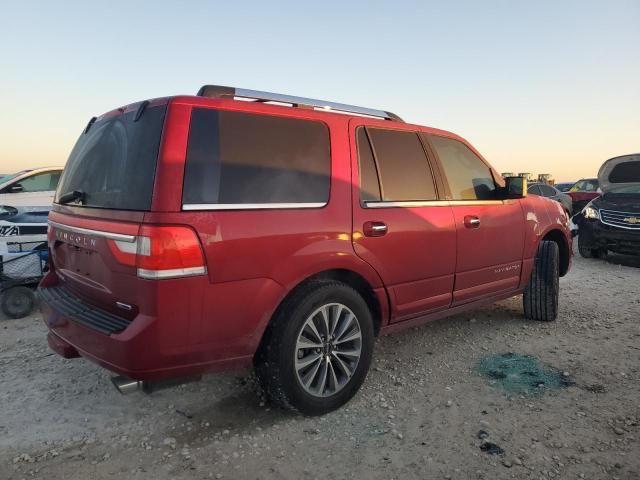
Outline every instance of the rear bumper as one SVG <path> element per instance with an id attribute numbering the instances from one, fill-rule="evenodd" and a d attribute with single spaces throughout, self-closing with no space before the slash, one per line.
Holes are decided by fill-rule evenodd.
<path id="1" fill-rule="evenodd" d="M 79 352 L 72 346 L 63 340 L 58 337 L 50 331 L 47 336 L 47 341 L 50 348 L 54 352 L 66 359 L 76 358 L 80 356 Z"/>
<path id="2" fill-rule="evenodd" d="M 589 220 L 582 217 L 579 221 L 579 228 L 578 233 L 582 238 L 582 244 L 594 249 L 606 249 L 618 253 L 632 255 L 640 255 L 640 231 L 635 231 L 612 227 L 603 224 L 598 220 Z"/>
<path id="3" fill-rule="evenodd" d="M 82 319 L 74 318 L 74 313 L 61 307 L 44 291 L 53 289 L 41 285 L 39 289 L 44 321 L 49 329 L 48 342 L 51 350 L 66 358 L 84 357 L 116 373 L 133 379 L 150 381 L 199 375 L 209 371 L 227 371 L 249 366 L 271 312 L 266 307 L 267 303 L 277 304 L 280 286 L 270 281 L 249 280 L 235 283 L 234 288 L 244 292 L 241 296 L 224 294 L 227 287 L 209 284 L 206 278 L 192 278 L 175 285 L 158 282 L 173 292 L 160 295 L 157 310 L 163 313 L 153 316 L 138 314 L 122 331 L 110 334 L 93 327 Z M 200 292 L 197 308 L 188 308 L 189 297 L 182 292 L 184 288 Z M 245 300 L 250 297 L 257 299 L 256 304 Z M 172 302 L 172 306 L 163 304 L 163 300 Z M 198 288 L 195 284 L 200 282 L 204 284 Z M 184 315 L 175 314 L 181 310 Z"/>

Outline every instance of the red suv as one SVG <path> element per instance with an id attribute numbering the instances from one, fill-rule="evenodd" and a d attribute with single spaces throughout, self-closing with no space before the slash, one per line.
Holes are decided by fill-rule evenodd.
<path id="1" fill-rule="evenodd" d="M 73 149 L 60 182 L 49 221 L 48 240 L 52 266 L 39 288 L 52 349 L 67 358 L 84 356 L 146 388 L 161 382 L 176 382 L 208 372 L 253 365 L 271 401 L 307 414 L 320 414 L 341 406 L 356 393 L 368 373 L 375 337 L 524 293 L 524 311 L 527 318 L 549 321 L 557 318 L 558 278 L 568 272 L 572 249 L 566 214 L 559 203 L 537 196 L 526 197 L 526 182 L 518 177 L 502 179 L 467 141 L 446 131 L 408 124 L 389 112 L 309 99 L 226 87 L 204 86 L 197 95 L 155 99 L 123 107 L 90 120 Z"/>

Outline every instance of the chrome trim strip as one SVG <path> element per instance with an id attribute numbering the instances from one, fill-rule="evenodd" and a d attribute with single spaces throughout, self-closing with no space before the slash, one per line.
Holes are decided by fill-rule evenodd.
<path id="1" fill-rule="evenodd" d="M 316 203 L 276 203 L 234 204 L 183 204 L 182 209 L 191 211 L 196 210 L 245 210 L 268 209 L 298 209 L 321 208 L 327 205 L 326 201 Z"/>
<path id="2" fill-rule="evenodd" d="M 69 232 L 87 235 L 114 240 L 132 243 L 136 241 L 136 236 L 132 235 L 101 231 L 72 226 L 49 220 L 48 224 L 58 229 L 64 230 Z"/>
<path id="3" fill-rule="evenodd" d="M 635 231 L 640 231 L 640 226 L 625 226 L 617 224 L 613 224 L 605 221 L 601 219 L 601 223 L 612 227 Z"/>
<path id="4" fill-rule="evenodd" d="M 403 207 L 407 208 L 412 207 L 427 207 L 462 206 L 504 205 L 512 203 L 511 201 L 495 200 L 431 200 L 427 201 L 372 201 L 364 202 L 364 208 L 380 208 Z"/>
<path id="5" fill-rule="evenodd" d="M 598 211 L 602 212 L 606 212 L 604 213 L 609 214 L 623 215 L 627 216 L 628 215 L 640 217 L 640 212 L 627 212 L 617 211 L 605 209 L 601 209 Z"/>
<path id="6" fill-rule="evenodd" d="M 155 280 L 183 277 L 202 275 L 206 274 L 206 267 L 200 266 L 201 267 L 180 268 L 176 269 L 156 270 L 152 270 L 140 268 L 137 269 L 137 276 L 140 278 Z"/>
<path id="7" fill-rule="evenodd" d="M 629 216 L 640 217 L 640 213 L 624 212 L 615 211 L 611 210 L 600 209 L 596 211 L 598 211 L 600 222 L 611 227 L 634 231 L 640 231 L 640 224 L 630 225 L 626 225 L 622 224 L 625 223 L 623 218 L 609 218 L 607 222 L 602 216 L 613 215 L 618 215 L 624 217 Z M 611 223 L 613 222 L 620 222 L 618 223 Z"/>
<path id="8" fill-rule="evenodd" d="M 494 205 L 502 205 L 506 204 L 506 200 L 449 200 L 450 206 L 473 206 Z"/>
<path id="9" fill-rule="evenodd" d="M 449 206 L 450 202 L 446 200 L 440 201 L 369 201 L 364 203 L 365 208 L 383 208 L 402 207 L 406 208 L 413 207 L 424 207 L 429 206 L 438 207 Z"/>

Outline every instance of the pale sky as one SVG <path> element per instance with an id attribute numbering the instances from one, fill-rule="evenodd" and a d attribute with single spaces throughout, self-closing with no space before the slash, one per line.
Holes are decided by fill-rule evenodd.
<path id="1" fill-rule="evenodd" d="M 409 122 L 450 130 L 468 139 L 499 171 L 552 173 L 558 182 L 594 175 L 603 161 L 613 156 L 640 151 L 640 0 L 578 1 L 355 2 L 276 2 L 152 1 L 66 2 L 0 0 L 2 23 L 0 30 L 0 174 L 43 165 L 62 165 L 89 118 L 119 106 L 147 98 L 177 94 L 194 94 L 202 84 L 219 84 L 323 99 L 393 111 Z"/>

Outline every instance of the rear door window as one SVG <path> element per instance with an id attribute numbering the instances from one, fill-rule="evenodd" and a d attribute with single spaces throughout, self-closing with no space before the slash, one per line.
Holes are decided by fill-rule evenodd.
<path id="1" fill-rule="evenodd" d="M 150 210 L 158 154 L 165 114 L 166 106 L 156 106 L 145 109 L 139 119 L 135 121 L 135 111 L 98 120 L 90 126 L 89 131 L 81 134 L 68 160 L 59 183 L 55 201 L 58 202 L 60 196 L 76 190 L 83 192 L 82 206 L 127 210 Z"/>
<path id="2" fill-rule="evenodd" d="M 199 208 L 233 208 L 306 206 L 311 207 L 323 206 L 329 200 L 330 172 L 331 167 L 329 135 L 328 127 L 321 122 L 247 113 L 196 108 L 192 113 L 183 191 L 183 205 Z"/>
<path id="3" fill-rule="evenodd" d="M 12 185 L 15 186 L 21 186 L 22 188 L 21 192 L 29 193 L 30 192 L 36 192 L 53 191 L 56 189 L 60 176 L 60 172 L 47 172 L 38 174 L 37 174 L 24 178 Z"/>
<path id="4" fill-rule="evenodd" d="M 367 134 L 364 127 L 357 128 L 357 142 L 360 177 L 360 198 L 362 202 L 373 201 L 381 201 L 382 199 L 376 164 Z"/>
<path id="5" fill-rule="evenodd" d="M 540 188 L 542 192 L 542 195 L 546 197 L 553 197 L 557 195 L 556 190 L 551 187 L 547 185 L 540 185 Z"/>
<path id="6" fill-rule="evenodd" d="M 60 172 L 47 172 L 43 173 L 39 173 L 22 179 L 13 183 L 4 189 L 3 193 L 11 193 L 13 188 L 20 186 L 21 190 L 13 190 L 13 192 L 19 191 L 24 193 L 37 192 L 50 192 L 55 190 L 58 185 L 58 180 L 60 180 Z"/>
<path id="7" fill-rule="evenodd" d="M 542 195 L 542 194 L 538 185 L 530 185 L 527 190 L 529 194 L 538 195 L 538 196 Z"/>
<path id="8" fill-rule="evenodd" d="M 382 200 L 395 202 L 404 201 L 425 201 L 438 199 L 434 181 L 428 161 L 417 133 L 404 131 L 373 128 L 367 128 L 372 146 L 380 181 Z M 375 192 L 375 187 L 366 186 L 367 190 Z M 361 161 L 367 162 L 365 148 L 365 157 Z"/>
<path id="9" fill-rule="evenodd" d="M 472 151 L 460 141 L 446 137 L 436 136 L 430 136 L 429 138 L 439 158 L 450 188 L 452 200 L 491 200 L 496 198 L 496 188 L 490 168 Z"/>

